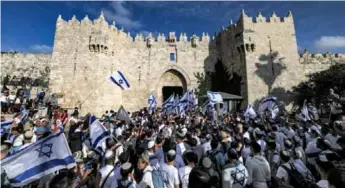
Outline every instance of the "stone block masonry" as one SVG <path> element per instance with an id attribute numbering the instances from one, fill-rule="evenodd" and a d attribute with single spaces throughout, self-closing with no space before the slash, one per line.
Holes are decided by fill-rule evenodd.
<path id="1" fill-rule="evenodd" d="M 226 69 L 229 79 L 239 77 L 240 93 L 244 99 L 242 106 L 252 103 L 267 95 L 275 95 L 279 99 L 285 97 L 287 91 L 305 79 L 306 74 L 327 69 L 332 63 L 342 63 L 344 59 L 344 54 L 313 55 L 306 53 L 299 55 L 297 51 L 296 35 L 293 17 L 291 11 L 284 17 L 279 17 L 274 13 L 269 17 L 264 17 L 260 12 L 255 18 L 249 17 L 243 9 L 237 22 L 230 21 L 229 26 L 223 27 L 220 32 L 211 37 L 208 33 L 202 33 L 200 37 L 196 35 L 188 36 L 183 31 L 178 34 L 171 32 L 167 34 L 161 33 L 155 38 L 150 34 L 146 37 L 140 34 L 133 37 L 122 28 L 118 29 L 115 23 L 110 24 L 106 22 L 103 13 L 96 20 L 90 20 L 87 15 L 80 22 L 74 15 L 70 20 L 66 21 L 59 15 L 56 24 L 53 53 L 45 55 L 41 54 L 1 54 L 2 75 L 7 74 L 15 75 L 30 74 L 34 77 L 43 77 L 49 81 L 49 90 L 53 93 L 63 93 L 60 106 L 64 108 L 80 107 L 82 113 L 91 112 L 99 116 L 103 114 L 105 110 L 116 109 L 122 105 L 130 112 L 148 106 L 147 99 L 151 92 L 155 94 L 160 106 L 167 94 L 164 88 L 169 87 L 180 87 L 183 91 L 199 87 L 194 73 L 215 73 L 215 64 L 220 61 Z M 132 87 L 128 90 L 123 91 L 109 80 L 110 73 L 117 70 L 123 72 Z M 43 70 L 49 70 L 49 77 Z M 233 87 L 227 85 L 223 87 Z"/>

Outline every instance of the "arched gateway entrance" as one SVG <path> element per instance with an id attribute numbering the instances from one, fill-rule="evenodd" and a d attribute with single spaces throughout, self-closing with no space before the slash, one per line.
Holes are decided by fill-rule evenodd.
<path id="1" fill-rule="evenodd" d="M 173 94 L 178 95 L 181 97 L 187 90 L 187 82 L 185 78 L 182 73 L 174 69 L 170 69 L 165 72 L 161 76 L 157 86 L 157 94 L 158 102 L 161 104 Z"/>

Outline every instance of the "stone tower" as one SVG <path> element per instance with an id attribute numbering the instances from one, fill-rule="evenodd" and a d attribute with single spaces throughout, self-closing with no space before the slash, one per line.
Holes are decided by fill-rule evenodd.
<path id="1" fill-rule="evenodd" d="M 231 21 L 229 26 L 223 29 L 217 37 L 217 55 L 221 60 L 231 77 L 236 74 L 241 78 L 241 83 L 240 94 L 245 99 L 241 106 L 245 106 L 249 103 L 253 103 L 257 100 L 268 95 L 274 95 L 279 98 L 283 97 L 287 97 L 285 91 L 291 89 L 291 87 L 298 84 L 305 77 L 301 72 L 297 47 L 293 18 L 290 11 L 286 17 L 279 17 L 273 12 L 271 16 L 266 18 L 260 12 L 254 19 L 249 17 L 243 9 L 238 20 L 235 24 Z"/>
<path id="2" fill-rule="evenodd" d="M 197 88 L 197 80 L 194 74 L 198 72 L 204 72 L 205 59 L 209 56 L 209 47 L 210 37 L 206 32 L 200 37 L 194 35 L 189 39 L 185 33 L 181 32 L 179 38 L 173 31 L 166 36 L 161 32 L 156 39 L 151 34 L 145 37 L 139 33 L 133 38 L 122 29 L 118 29 L 114 23 L 109 26 L 102 12 L 98 19 L 91 21 L 87 16 L 79 22 L 74 15 L 71 20 L 65 21 L 59 16 L 57 20 L 52 60 L 49 86 L 52 93 L 62 93 L 61 107 L 66 108 L 79 107 L 83 113 L 90 112 L 100 115 L 106 110 L 116 109 L 122 104 L 129 112 L 148 106 L 147 99 L 152 91 L 157 97 L 159 106 L 165 97 L 173 93 L 181 95 L 188 89 Z M 129 81 L 131 89 L 123 91 L 109 80 L 111 73 L 117 70 L 121 71 Z"/>

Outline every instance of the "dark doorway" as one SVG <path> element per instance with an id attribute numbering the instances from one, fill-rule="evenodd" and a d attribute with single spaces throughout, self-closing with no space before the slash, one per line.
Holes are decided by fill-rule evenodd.
<path id="1" fill-rule="evenodd" d="M 183 94 L 183 87 L 179 86 L 165 86 L 162 88 L 163 98 L 163 102 L 167 100 L 174 92 L 175 96 L 178 95 L 181 97 Z"/>

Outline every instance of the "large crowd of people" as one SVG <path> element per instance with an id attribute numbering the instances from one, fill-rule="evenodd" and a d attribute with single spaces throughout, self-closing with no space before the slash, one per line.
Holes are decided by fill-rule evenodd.
<path id="1" fill-rule="evenodd" d="M 345 184 L 345 127 L 344 112 L 330 122 L 324 122 L 320 119 L 311 118 L 306 121 L 299 119 L 294 115 L 285 114 L 272 118 L 268 115 L 263 114 L 252 119 L 245 118 L 243 112 L 237 112 L 225 113 L 214 118 L 209 115 L 202 114 L 199 109 L 194 109 L 184 116 L 173 114 L 168 115 L 161 109 L 157 107 L 152 114 L 145 108 L 135 112 L 129 113 L 130 120 L 120 120 L 114 110 L 107 111 L 99 120 L 110 133 L 103 143 L 104 151 L 92 147 L 90 143 L 89 119 L 90 115 L 80 116 L 77 108 L 70 114 L 57 106 L 49 106 L 48 113 L 44 117 L 37 115 L 37 111 L 29 108 L 30 112 L 25 122 L 18 121 L 23 114 L 18 113 L 14 116 L 15 120 L 9 132 L 2 134 L 1 141 L 1 159 L 38 141 L 50 135 L 62 130 L 67 138 L 70 150 L 77 165 L 70 169 L 60 170 L 22 187 L 32 188 L 39 187 L 62 188 L 138 188 L 206 188 L 210 187 L 237 188 L 275 188 L 280 187 L 307 188 L 311 187 L 328 188 L 343 188 Z M 11 181 L 7 178 L 5 170 L 1 169 L 1 188 L 11 187 Z"/>

